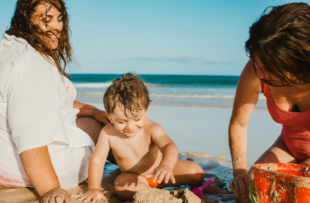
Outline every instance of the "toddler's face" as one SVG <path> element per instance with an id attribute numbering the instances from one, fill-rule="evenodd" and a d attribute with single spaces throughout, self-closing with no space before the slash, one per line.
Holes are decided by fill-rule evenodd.
<path id="1" fill-rule="evenodd" d="M 117 131 L 129 137 L 132 137 L 136 135 L 144 126 L 148 111 L 147 109 L 143 109 L 136 113 L 136 116 L 130 116 L 129 118 L 125 116 L 124 109 L 122 105 L 116 105 L 115 110 L 114 108 L 113 114 L 110 115 L 114 123 L 114 125 Z M 130 111 L 129 113 L 128 111 L 127 115 L 131 115 Z"/>

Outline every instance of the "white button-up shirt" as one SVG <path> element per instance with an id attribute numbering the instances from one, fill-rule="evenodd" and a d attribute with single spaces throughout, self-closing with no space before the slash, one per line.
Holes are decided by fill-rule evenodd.
<path id="1" fill-rule="evenodd" d="M 66 78 L 61 76 L 56 66 L 38 52 L 24 39 L 4 34 L 4 38 L 0 42 L 0 185 L 9 186 L 32 186 L 24 170 L 19 155 L 24 151 L 40 147 L 47 145 L 53 165 L 62 187 L 67 188 L 76 186 L 79 182 L 84 181 L 87 177 L 87 171 L 89 160 L 93 146 L 91 138 L 83 131 L 76 126 L 76 120 L 79 110 L 73 108 L 73 102 L 75 99 L 76 91 L 72 83 Z"/>

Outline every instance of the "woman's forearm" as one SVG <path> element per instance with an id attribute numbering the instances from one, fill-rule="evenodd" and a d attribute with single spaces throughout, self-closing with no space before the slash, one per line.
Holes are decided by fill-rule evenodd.
<path id="1" fill-rule="evenodd" d="M 56 174 L 53 167 L 48 150 L 47 146 L 37 148 L 25 151 L 20 154 L 21 159 L 24 169 L 37 192 L 41 196 L 52 189 L 60 186 L 57 175 Z"/>
<path id="2" fill-rule="evenodd" d="M 243 173 L 247 171 L 247 162 L 246 158 L 247 144 L 247 127 L 236 124 L 230 124 L 229 129 L 229 143 L 232 161 L 234 172 L 234 174 Z"/>
<path id="3" fill-rule="evenodd" d="M 73 106 L 75 108 L 79 109 L 80 111 L 78 115 L 76 116 L 79 117 L 95 117 L 96 110 L 97 111 L 99 110 L 96 107 L 86 104 L 74 101 Z"/>

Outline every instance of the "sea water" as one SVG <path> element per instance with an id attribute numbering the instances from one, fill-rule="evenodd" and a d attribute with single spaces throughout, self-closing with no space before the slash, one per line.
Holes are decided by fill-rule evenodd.
<path id="1" fill-rule="evenodd" d="M 138 75 L 146 84 L 148 88 L 152 102 L 151 105 L 164 106 L 194 107 L 217 108 L 231 108 L 233 105 L 237 85 L 239 76 L 206 76 L 184 75 Z M 111 85 L 114 79 L 121 77 L 121 75 L 113 74 L 72 74 L 71 79 L 77 90 L 78 98 L 84 102 L 89 102 L 102 103 L 103 95 L 109 85 Z M 266 108 L 266 104 L 265 97 L 261 94 L 259 97 L 256 107 L 259 108 Z"/>

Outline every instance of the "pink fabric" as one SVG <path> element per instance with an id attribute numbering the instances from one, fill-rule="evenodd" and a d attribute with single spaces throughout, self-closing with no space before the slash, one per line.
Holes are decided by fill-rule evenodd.
<path id="1" fill-rule="evenodd" d="M 278 123 L 283 124 L 282 132 L 281 133 L 281 137 L 284 143 L 293 156 L 300 162 L 310 157 L 310 108 L 302 112 L 289 112 L 282 109 L 275 102 L 271 92 L 269 86 L 261 82 L 263 92 L 267 100 L 267 107 L 270 114 L 274 121 Z"/>
<path id="2" fill-rule="evenodd" d="M 32 187 L 32 183 L 27 179 L 26 178 L 22 178 L 23 181 L 20 181 L 20 178 L 16 178 L 16 180 L 8 178 L 5 177 L 14 177 L 14 175 L 8 173 L 4 174 L 0 173 L 0 186 L 3 187 Z"/>

